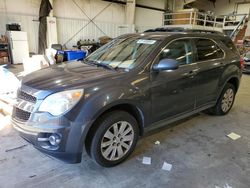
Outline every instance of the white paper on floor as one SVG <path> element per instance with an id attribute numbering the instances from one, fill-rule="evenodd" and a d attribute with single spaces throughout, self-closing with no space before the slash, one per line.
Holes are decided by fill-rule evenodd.
<path id="1" fill-rule="evenodd" d="M 224 188 L 233 188 L 227 184 L 222 187 Z M 216 185 L 215 184 L 215 188 L 223 188 L 221 187 L 220 187 Z"/>
<path id="2" fill-rule="evenodd" d="M 227 184 L 223 187 L 226 188 L 233 188 Z"/>
<path id="3" fill-rule="evenodd" d="M 151 157 L 143 157 L 142 163 L 147 165 L 151 165 Z"/>
<path id="4" fill-rule="evenodd" d="M 172 164 L 166 163 L 168 162 L 164 162 L 162 168 L 162 170 L 171 171 L 172 167 Z"/>
<path id="5" fill-rule="evenodd" d="M 160 145 L 160 141 L 155 141 L 155 145 Z"/>
<path id="6" fill-rule="evenodd" d="M 227 136 L 233 140 L 236 140 L 240 138 L 241 136 L 237 134 L 232 132 L 233 133 L 228 134 Z"/>

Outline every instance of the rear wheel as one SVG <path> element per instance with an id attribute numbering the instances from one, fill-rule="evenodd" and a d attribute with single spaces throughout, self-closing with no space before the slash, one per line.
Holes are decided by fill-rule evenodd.
<path id="1" fill-rule="evenodd" d="M 236 91 L 235 86 L 229 83 L 227 83 L 221 94 L 221 95 L 217 102 L 216 106 L 212 107 L 214 108 L 209 109 L 210 114 L 219 115 L 224 115 L 228 113 L 231 109 L 233 105 L 235 97 Z"/>
<path id="2" fill-rule="evenodd" d="M 135 147 L 138 137 L 138 127 L 137 122 L 133 116 L 126 112 L 122 111 L 115 111 L 104 115 L 98 122 L 98 127 L 94 134 L 91 144 L 90 150 L 91 156 L 99 165 L 107 167 L 115 166 L 123 161 L 131 154 Z"/>

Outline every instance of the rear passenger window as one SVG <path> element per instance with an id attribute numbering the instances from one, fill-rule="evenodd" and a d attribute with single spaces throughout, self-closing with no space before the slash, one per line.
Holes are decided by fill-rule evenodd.
<path id="1" fill-rule="evenodd" d="M 159 56 L 159 61 L 162 59 L 168 58 L 169 59 L 174 59 L 179 62 L 179 65 L 182 65 L 192 63 L 192 46 L 190 40 L 182 39 L 174 41 L 171 43 L 163 50 Z"/>
<path id="2" fill-rule="evenodd" d="M 218 47 L 218 45 L 211 40 L 207 39 L 197 39 L 195 42 L 197 50 L 197 57 L 198 61 L 212 60 L 213 59 L 223 58 L 224 54 L 222 50 Z"/>

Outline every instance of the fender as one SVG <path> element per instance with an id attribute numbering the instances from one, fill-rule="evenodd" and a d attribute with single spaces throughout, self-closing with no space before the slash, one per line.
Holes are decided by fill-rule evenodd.
<path id="1" fill-rule="evenodd" d="M 87 103 L 85 103 L 82 107 L 80 114 L 77 116 L 80 118 L 78 121 L 86 122 L 82 127 L 81 137 L 78 148 L 79 148 L 78 151 L 82 152 L 86 137 L 90 129 L 93 125 L 94 123 L 101 114 L 114 107 L 120 105 L 130 105 L 136 108 L 140 114 L 142 120 L 142 124 L 144 125 L 145 119 L 145 112 L 149 112 L 150 106 L 150 100 L 145 100 L 148 96 L 143 93 L 138 89 L 133 88 L 123 87 L 119 86 L 121 87 L 115 87 L 111 88 L 107 91 L 106 89 L 104 94 L 103 92 L 96 93 L 92 96 L 89 96 Z M 149 101 L 145 103 L 144 101 Z M 136 101 L 140 101 L 141 102 L 136 102 Z M 87 112 L 89 111 L 90 113 Z"/>
<path id="2" fill-rule="evenodd" d="M 216 101 L 217 102 L 225 86 L 229 81 L 229 80 L 233 78 L 236 79 L 237 79 L 238 83 L 238 88 L 239 86 L 240 80 L 240 76 L 238 75 L 242 75 L 238 72 L 240 72 L 240 69 L 235 65 L 230 65 L 223 73 L 220 79 Z M 238 89 L 237 87 L 236 89 Z"/>

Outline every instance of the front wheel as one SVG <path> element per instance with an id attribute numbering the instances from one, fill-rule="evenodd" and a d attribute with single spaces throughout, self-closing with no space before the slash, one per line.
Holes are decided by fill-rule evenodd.
<path id="1" fill-rule="evenodd" d="M 231 109 L 233 105 L 235 97 L 236 91 L 235 86 L 229 83 L 227 83 L 222 92 L 221 95 L 218 100 L 215 106 L 209 110 L 210 113 L 216 115 L 224 115 L 228 113 Z"/>
<path id="2" fill-rule="evenodd" d="M 90 150 L 91 156 L 99 165 L 107 167 L 115 166 L 123 161 L 131 154 L 135 147 L 138 137 L 138 126 L 137 122 L 133 116 L 126 112 L 122 111 L 115 111 L 104 115 L 98 122 L 98 127 L 94 134 L 91 144 Z"/>

